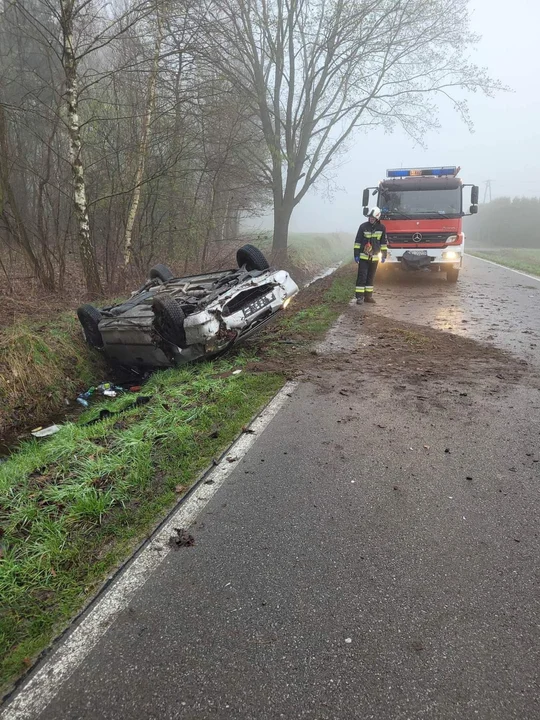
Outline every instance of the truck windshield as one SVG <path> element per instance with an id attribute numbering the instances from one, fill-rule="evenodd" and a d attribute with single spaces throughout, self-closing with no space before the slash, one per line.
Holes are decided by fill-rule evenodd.
<path id="1" fill-rule="evenodd" d="M 434 217 L 461 217 L 462 213 L 461 202 L 461 188 L 451 189 L 440 189 L 394 190 L 381 188 L 379 195 L 379 206 L 382 211 L 383 217 L 389 218 Z"/>

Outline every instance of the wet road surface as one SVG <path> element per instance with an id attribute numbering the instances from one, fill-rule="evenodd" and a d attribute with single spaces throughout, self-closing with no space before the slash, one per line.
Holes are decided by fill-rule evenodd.
<path id="1" fill-rule="evenodd" d="M 376 279 L 378 304 L 377 311 L 393 318 L 412 322 L 455 333 L 512 351 L 532 362 L 540 365 L 540 279 L 534 280 L 511 270 L 493 265 L 471 256 L 466 256 L 458 282 L 454 284 L 447 283 L 444 274 L 426 272 L 389 274 L 387 266 L 381 265 Z"/>
<path id="2" fill-rule="evenodd" d="M 39 715 L 23 704 L 7 718 L 145 719 L 288 718 L 382 720 L 503 720 L 540 718 L 539 433 L 540 392 L 529 377 L 501 387 L 500 393 L 487 392 L 481 381 L 453 377 L 450 357 L 448 378 L 424 379 L 419 387 L 400 376 L 367 374 L 349 358 L 362 332 L 361 315 L 351 315 L 341 324 L 342 354 L 331 371 L 323 367 L 297 389 L 190 528 L 196 545 L 171 552 L 116 616 L 112 625 Z M 530 357 L 539 327 L 538 287 L 509 272 L 470 260 L 458 286 L 449 286 L 439 277 L 381 283 L 378 306 L 358 309 L 408 319 L 495 342 Z"/>

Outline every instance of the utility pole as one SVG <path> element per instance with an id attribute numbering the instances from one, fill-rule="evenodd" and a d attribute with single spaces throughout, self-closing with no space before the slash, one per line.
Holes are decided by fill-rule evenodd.
<path id="1" fill-rule="evenodd" d="M 489 202 L 493 201 L 492 200 L 492 195 L 491 184 L 492 180 L 488 180 L 484 181 L 485 188 L 484 189 L 484 197 L 483 201 L 485 205 L 487 199 L 488 193 L 489 195 Z"/>

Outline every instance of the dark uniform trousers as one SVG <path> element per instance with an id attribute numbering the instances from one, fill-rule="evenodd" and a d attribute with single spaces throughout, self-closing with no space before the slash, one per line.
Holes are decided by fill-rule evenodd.
<path id="1" fill-rule="evenodd" d="M 361 254 L 358 264 L 358 269 L 356 285 L 356 297 L 363 297 L 369 293 L 373 293 L 374 287 L 374 280 L 378 264 L 378 256 L 369 257 L 367 260 Z"/>

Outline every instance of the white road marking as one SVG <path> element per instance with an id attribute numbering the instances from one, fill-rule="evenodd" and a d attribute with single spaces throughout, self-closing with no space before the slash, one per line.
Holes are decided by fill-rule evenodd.
<path id="1" fill-rule="evenodd" d="M 212 484 L 201 483 L 119 577 L 110 588 L 39 669 L 12 698 L 1 715 L 2 720 L 33 720 L 46 708 L 64 683 L 84 660 L 111 626 L 118 615 L 128 604 L 136 591 L 140 590 L 167 556 L 171 549 L 168 542 L 176 527 L 188 528 L 220 488 L 260 435 L 279 411 L 297 386 L 297 382 L 288 382 L 250 426 L 254 433 L 245 433 L 236 441 L 227 455 L 236 457 L 235 462 L 229 462 L 225 457 L 206 477 Z"/>
<path id="2" fill-rule="evenodd" d="M 515 273 L 527 278 L 535 281 L 540 282 L 540 277 L 528 274 L 510 267 L 501 264 L 469 253 L 465 254 L 469 256 L 495 266 Z"/>

